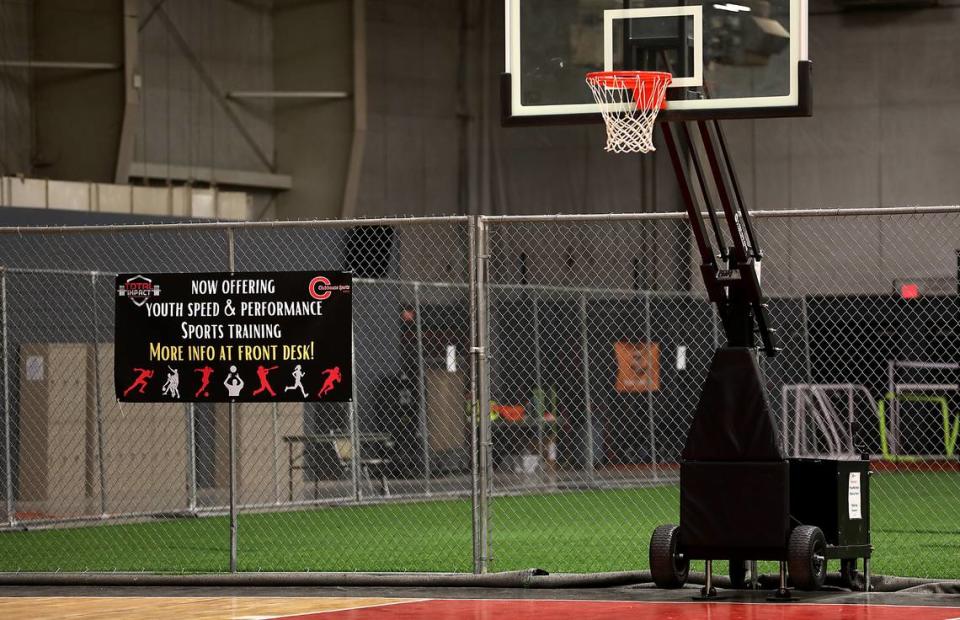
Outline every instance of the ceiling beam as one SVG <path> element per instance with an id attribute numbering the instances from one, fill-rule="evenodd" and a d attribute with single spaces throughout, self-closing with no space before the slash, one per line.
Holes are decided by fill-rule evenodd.
<path id="1" fill-rule="evenodd" d="M 86 71 L 109 71 L 122 69 L 122 65 L 118 63 L 86 62 L 58 61 L 11 60 L 4 60 L 0 59 L 0 67 L 36 69 L 52 69 Z"/>
<path id="2" fill-rule="evenodd" d="M 231 91 L 227 93 L 227 97 L 231 99 L 319 99 L 332 100 L 345 99 L 349 97 L 349 93 L 341 91 Z"/>
<path id="3" fill-rule="evenodd" d="M 276 191 L 286 191 L 293 188 L 292 176 L 287 175 L 244 170 L 216 169 L 212 171 L 210 167 L 177 165 L 160 162 L 134 162 L 130 164 L 129 177 L 156 180 L 168 180 L 183 183 L 198 183 L 222 185 L 253 189 L 264 189 Z"/>

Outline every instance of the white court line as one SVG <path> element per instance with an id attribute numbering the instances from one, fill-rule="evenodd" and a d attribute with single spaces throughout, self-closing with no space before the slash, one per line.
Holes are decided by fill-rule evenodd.
<path id="1" fill-rule="evenodd" d="M 295 618 L 300 616 L 347 612 L 359 610 L 398 605 L 416 603 L 426 602 L 437 599 L 408 599 L 383 603 L 374 603 L 339 609 L 329 609 L 314 611 L 307 611 L 292 613 L 287 613 L 282 615 L 260 616 L 248 616 L 234 617 L 233 620 L 281 620 L 285 618 Z M 478 600 L 487 600 L 485 599 L 475 599 Z"/>

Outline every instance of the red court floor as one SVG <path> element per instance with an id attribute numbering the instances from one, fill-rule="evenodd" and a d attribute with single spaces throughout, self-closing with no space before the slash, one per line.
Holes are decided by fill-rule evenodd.
<path id="1" fill-rule="evenodd" d="M 509 619 L 532 620 L 586 620 L 616 618 L 675 620 L 707 619 L 714 620 L 790 620 L 813 619 L 862 620 L 960 620 L 960 607 L 945 607 L 836 604 L 711 603 L 685 602 L 666 603 L 546 600 L 427 600 L 383 605 L 363 608 L 284 617 L 283 620 L 320 620 L 441 619 L 492 620 Z"/>
<path id="2" fill-rule="evenodd" d="M 670 620 L 706 619 L 715 620 L 960 620 L 960 596 L 939 594 L 869 594 L 842 592 L 798 593 L 802 600 L 786 604 L 766 602 L 766 592 L 727 591 L 728 600 L 707 603 L 691 600 L 697 589 L 662 591 L 629 587 L 585 590 L 533 590 L 398 588 L 389 589 L 310 587 L 276 588 L 0 587 L 0 620 L 65 620 L 107 620 L 135 618 L 139 620 L 195 620 L 218 619 L 245 620 L 447 620 L 585 620 L 615 618 Z"/>

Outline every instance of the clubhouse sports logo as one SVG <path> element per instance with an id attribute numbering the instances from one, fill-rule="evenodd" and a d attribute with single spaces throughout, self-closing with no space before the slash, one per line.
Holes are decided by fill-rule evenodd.
<path id="1" fill-rule="evenodd" d="M 350 292 L 350 285 L 332 285 L 329 279 L 323 276 L 316 276 L 310 282 L 308 286 L 308 292 L 312 298 L 319 301 L 323 301 L 330 298 L 333 292 Z"/>
<path id="2" fill-rule="evenodd" d="M 135 305 L 139 307 L 144 305 L 152 297 L 158 297 L 160 294 L 160 286 L 156 285 L 148 278 L 138 275 L 129 279 L 118 287 L 118 295 L 121 297 L 126 297 Z"/>

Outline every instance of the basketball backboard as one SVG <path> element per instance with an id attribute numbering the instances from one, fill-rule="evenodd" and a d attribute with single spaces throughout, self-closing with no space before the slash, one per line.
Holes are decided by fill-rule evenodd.
<path id="1" fill-rule="evenodd" d="M 630 70 L 668 71 L 675 77 L 667 95 L 668 105 L 661 119 L 744 118 L 809 115 L 811 110 L 810 63 L 807 59 L 807 0 L 506 0 L 505 65 L 502 88 L 504 121 L 509 124 L 588 121 L 600 117 L 584 75 L 593 71 Z"/>

